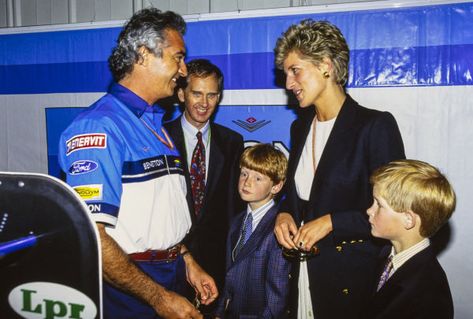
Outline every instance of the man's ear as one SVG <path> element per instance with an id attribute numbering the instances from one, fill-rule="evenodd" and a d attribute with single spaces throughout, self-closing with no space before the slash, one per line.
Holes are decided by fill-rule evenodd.
<path id="1" fill-rule="evenodd" d="M 181 88 L 179 88 L 177 92 L 177 95 L 180 102 L 183 103 L 185 102 L 185 97 L 184 90 Z"/>
<path id="2" fill-rule="evenodd" d="M 413 212 L 412 210 L 409 210 L 406 212 L 401 213 L 404 215 L 403 218 L 404 226 L 406 230 L 408 230 L 414 228 L 418 222 L 418 215 Z"/>
<path id="3" fill-rule="evenodd" d="M 277 184 L 273 185 L 273 187 L 271 189 L 271 193 L 274 195 L 276 195 L 282 188 L 284 184 L 284 183 L 285 182 L 281 181 Z"/>
<path id="4" fill-rule="evenodd" d="M 142 65 L 146 66 L 148 58 L 149 52 L 149 51 L 146 47 L 142 46 L 138 49 L 139 57 L 137 64 Z"/>

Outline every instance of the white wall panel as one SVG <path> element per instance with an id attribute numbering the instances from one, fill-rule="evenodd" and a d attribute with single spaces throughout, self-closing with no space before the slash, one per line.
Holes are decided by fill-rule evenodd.
<path id="1" fill-rule="evenodd" d="M 80 107 L 88 106 L 104 94 L 102 93 L 85 93 L 79 94 L 76 93 L 72 94 L 44 94 L 22 95 L 0 95 L 0 135 L 0 171 L 35 172 L 47 172 L 47 154 L 41 151 L 37 151 L 40 145 L 46 145 L 46 134 L 45 109 L 51 107 L 75 106 Z M 12 143 L 13 140 L 20 142 Z"/>
<path id="2" fill-rule="evenodd" d="M 184 14 L 183 12 L 187 12 L 188 11 L 187 0 L 172 0 L 174 1 L 170 1 L 170 10 Z"/>
<path id="3" fill-rule="evenodd" d="M 290 1 L 288 0 L 239 0 L 239 5 L 240 9 L 247 10 L 255 9 L 274 8 L 278 8 L 289 7 L 290 5 Z"/>
<path id="4" fill-rule="evenodd" d="M 222 12 L 233 11 L 237 11 L 238 9 L 237 1 L 219 0 L 212 0 L 211 3 L 211 8 L 212 12 Z"/>
<path id="5" fill-rule="evenodd" d="M 19 16 L 21 17 L 21 23 L 19 23 L 20 21 L 17 21 L 17 25 L 20 26 L 30 26 L 37 25 L 36 1 L 25 0 L 21 0 L 19 1 L 15 1 L 15 10 L 19 10 Z"/>
<path id="6" fill-rule="evenodd" d="M 8 21 L 7 4 L 7 0 L 0 0 L 0 27 L 7 27 L 8 25 Z"/>
<path id="7" fill-rule="evenodd" d="M 111 17 L 111 7 L 112 5 L 111 0 L 95 0 L 94 3 L 94 21 L 107 21 L 112 20 Z M 115 3 L 114 6 L 116 5 Z"/>
<path id="8" fill-rule="evenodd" d="M 153 6 L 164 11 L 171 10 L 183 15 L 216 12 L 230 12 L 247 10 L 291 7 L 326 4 L 357 2 L 365 2 L 370 0 L 73 0 L 0 0 L 0 28 L 8 26 L 8 1 L 14 5 L 15 16 L 13 26 L 26 26 L 88 22 L 118 20 L 128 20 L 133 12 L 146 7 Z M 69 1 L 74 7 L 69 9 Z"/>
<path id="9" fill-rule="evenodd" d="M 197 0 L 191 1 L 185 0 L 183 1 L 187 2 L 187 14 L 206 13 L 210 12 L 209 11 L 209 1 L 211 0 Z"/>
<path id="10" fill-rule="evenodd" d="M 158 8 L 163 11 L 166 11 L 171 10 L 171 1 L 169 0 L 146 0 L 144 1 L 143 2 L 143 7 L 153 6 L 154 7 Z"/>
<path id="11" fill-rule="evenodd" d="M 94 21 L 94 11 L 95 7 L 94 4 L 94 0 L 77 0 L 76 2 L 75 0 L 76 6 L 76 12 L 77 22 L 89 22 Z"/>
<path id="12" fill-rule="evenodd" d="M 36 24 L 39 25 L 43 25 L 52 24 L 52 19 L 51 15 L 52 9 L 52 1 L 50 0 L 37 0 L 36 5 Z"/>
<path id="13" fill-rule="evenodd" d="M 69 19 L 68 18 L 68 1 L 66 0 L 52 0 L 51 11 L 51 24 L 63 24 L 68 23 Z"/>
<path id="14" fill-rule="evenodd" d="M 109 1 L 113 1 L 113 5 L 111 7 L 111 12 L 110 16 L 111 20 L 126 20 L 130 18 L 133 12 L 133 2 L 129 0 L 111 0 Z"/>

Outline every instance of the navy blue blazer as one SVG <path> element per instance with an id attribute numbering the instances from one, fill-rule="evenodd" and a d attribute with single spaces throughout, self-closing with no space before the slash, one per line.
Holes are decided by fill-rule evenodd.
<path id="1" fill-rule="evenodd" d="M 372 189 L 369 180 L 371 173 L 377 168 L 393 160 L 405 158 L 403 143 L 396 121 L 390 113 L 364 108 L 347 95 L 326 144 L 315 174 L 308 203 L 304 210 L 297 196 L 294 179 L 295 173 L 315 112 L 314 108 L 304 109 L 302 115 L 291 125 L 291 148 L 285 192 L 287 197 L 281 203 L 280 212 L 290 212 L 299 226 L 302 219 L 307 222 L 330 213 L 334 230 L 319 242 L 320 254 L 308 260 L 308 270 L 312 302 L 316 319 L 341 319 L 358 318 L 364 304 L 369 296 L 380 247 L 373 242 L 366 210 L 373 202 Z M 294 284 L 291 288 L 291 316 L 296 316 L 298 292 L 297 286 L 298 268 L 299 263 L 296 262 L 293 271 Z"/>
<path id="2" fill-rule="evenodd" d="M 246 210 L 237 216 L 232 222 L 227 241 L 227 270 L 224 289 L 221 293 L 218 304 L 217 316 L 221 318 L 286 318 L 285 314 L 289 289 L 289 281 L 290 263 L 283 257 L 281 248 L 278 244 L 273 231 L 275 219 L 277 212 L 277 207 L 273 206 L 265 215 L 239 253 L 233 262 L 231 253 L 238 240 L 242 223 L 246 214 Z"/>
<path id="3" fill-rule="evenodd" d="M 235 131 L 215 123 L 211 122 L 209 165 L 203 208 L 196 218 L 193 209 L 193 204 L 189 172 L 185 169 L 185 175 L 188 189 L 187 198 L 193 221 L 192 227 L 184 242 L 201 267 L 213 277 L 220 291 L 223 286 L 225 271 L 225 245 L 231 218 L 243 209 L 244 205 L 237 191 L 239 172 L 239 160 L 244 148 L 243 137 Z M 163 125 L 171 136 L 177 148 L 182 155 L 183 166 L 188 168 L 183 130 L 181 124 L 181 117 Z"/>
<path id="4" fill-rule="evenodd" d="M 413 256 L 394 273 L 378 292 L 375 292 L 372 298 L 366 307 L 365 312 L 362 318 L 369 319 L 428 319 L 432 318 L 439 319 L 453 319 L 454 315 L 453 304 L 451 293 L 446 275 L 438 261 L 432 248 L 430 246 Z M 390 248 L 379 263 L 381 269 L 382 269 L 390 250 Z M 381 270 L 377 274 L 376 281 L 380 278 Z M 376 291 L 376 287 L 374 287 L 373 291 Z"/>

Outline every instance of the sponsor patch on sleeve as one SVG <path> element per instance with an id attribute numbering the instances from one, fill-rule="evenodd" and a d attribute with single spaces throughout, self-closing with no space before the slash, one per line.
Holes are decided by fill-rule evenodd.
<path id="1" fill-rule="evenodd" d="M 89 204 L 87 205 L 90 212 L 93 213 L 97 213 L 101 212 L 102 207 L 101 206 L 103 205 L 96 203 L 98 204 Z"/>
<path id="2" fill-rule="evenodd" d="M 101 200 L 102 198 L 102 192 L 103 184 L 91 184 L 89 185 L 81 185 L 73 187 L 73 188 L 79 195 L 82 199 L 87 200 Z"/>
<path id="3" fill-rule="evenodd" d="M 175 166 L 180 168 L 182 166 L 181 162 L 179 158 L 175 158 L 177 159 L 174 159 Z"/>
<path id="4" fill-rule="evenodd" d="M 98 168 L 99 164 L 95 162 L 90 160 L 79 160 L 72 163 L 69 169 L 69 173 L 72 175 L 77 175 L 89 173 L 94 171 Z"/>
<path id="5" fill-rule="evenodd" d="M 94 148 L 102 148 L 100 149 L 106 148 L 107 144 L 107 135 L 103 133 L 92 133 L 88 134 L 75 135 L 70 139 L 66 141 L 66 156 L 73 152 L 78 150 Z"/>

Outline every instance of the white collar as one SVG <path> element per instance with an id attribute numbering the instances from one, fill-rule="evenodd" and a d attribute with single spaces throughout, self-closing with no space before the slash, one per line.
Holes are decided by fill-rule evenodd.
<path id="1" fill-rule="evenodd" d="M 396 254 L 394 248 L 395 247 L 392 247 L 390 255 L 394 256 L 392 260 L 393 264 L 393 270 L 395 271 L 399 268 L 411 258 L 418 253 L 426 248 L 430 245 L 430 241 L 429 238 L 424 238 L 423 240 L 403 251 Z"/>
<path id="2" fill-rule="evenodd" d="M 195 127 L 190 123 L 188 121 L 183 113 L 181 117 L 181 123 L 184 133 L 195 138 L 195 137 L 198 131 L 202 132 L 203 140 L 207 140 L 210 127 L 210 121 L 207 121 L 207 122 L 200 130 Z"/>

